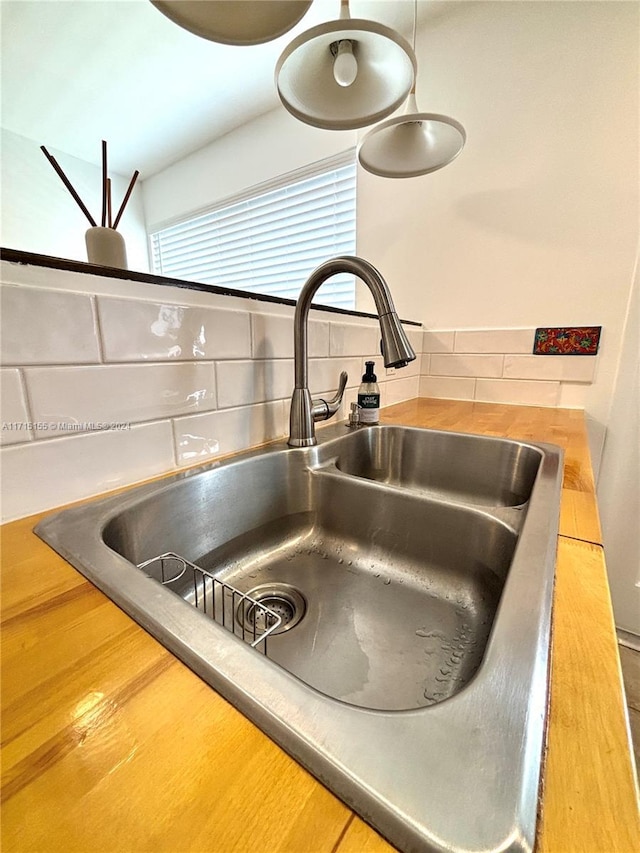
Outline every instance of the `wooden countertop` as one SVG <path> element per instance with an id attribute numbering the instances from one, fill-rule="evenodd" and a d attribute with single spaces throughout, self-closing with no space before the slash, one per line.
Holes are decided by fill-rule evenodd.
<path id="1" fill-rule="evenodd" d="M 2 849 L 7 853 L 98 853 L 228 853 L 265 848 L 274 853 L 392 853 L 393 848 L 229 704 L 176 659 L 31 532 L 38 515 L 2 527 Z M 551 442 L 563 446 L 566 453 L 555 597 L 550 720 L 538 847 L 539 853 L 631 853 L 640 849 L 640 826 L 616 643 L 583 415 L 580 411 L 419 399 L 384 410 L 383 421 Z"/>

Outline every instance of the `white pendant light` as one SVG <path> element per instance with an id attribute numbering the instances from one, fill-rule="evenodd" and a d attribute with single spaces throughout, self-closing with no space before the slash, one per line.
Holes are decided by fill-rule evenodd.
<path id="1" fill-rule="evenodd" d="M 341 14 L 339 19 L 309 29 L 293 40 L 281 55 L 276 66 L 276 82 L 278 93 L 285 108 L 300 121 L 319 128 L 334 130 L 349 130 L 370 125 L 388 116 L 404 101 L 414 82 L 417 63 L 411 46 L 399 33 L 379 23 L 364 19 L 350 19 L 348 0 L 341 0 Z"/>
<path id="2" fill-rule="evenodd" d="M 440 114 L 419 112 L 413 85 L 404 114 L 381 123 L 367 133 L 359 145 L 358 160 L 364 169 L 378 176 L 392 178 L 405 178 L 428 174 L 449 164 L 460 154 L 466 141 L 466 133 L 463 126 L 455 119 Z M 415 49 L 415 39 L 417 12 L 417 1 L 414 7 L 414 22 L 413 43 Z"/>
<path id="3" fill-rule="evenodd" d="M 366 134 L 358 148 L 358 159 L 363 168 L 376 175 L 391 178 L 413 177 L 430 173 L 444 167 L 453 161 L 463 149 L 466 139 L 464 127 L 454 119 L 444 115 L 419 112 L 414 93 L 410 93 L 405 114 L 381 123 Z"/>
<path id="4" fill-rule="evenodd" d="M 274 39 L 284 34 L 299 22 L 311 5 L 312 0 L 214 0 L 151 0 L 153 5 L 176 24 L 197 35 L 215 42 L 231 45 L 257 45 Z"/>

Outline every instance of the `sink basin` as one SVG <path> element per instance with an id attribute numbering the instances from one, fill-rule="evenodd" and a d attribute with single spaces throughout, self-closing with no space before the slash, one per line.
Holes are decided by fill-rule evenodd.
<path id="1" fill-rule="evenodd" d="M 444 700 L 459 690 L 479 668 L 517 540 L 517 531 L 496 517 L 457 505 L 424 500 L 398 491 L 381 496 L 380 487 L 332 474 L 320 467 L 309 470 L 300 457 L 286 453 L 269 455 L 203 475 L 204 500 L 212 504 L 200 516 L 209 523 L 214 512 L 216 524 L 193 530 L 194 479 L 183 481 L 161 497 L 155 495 L 118 514 L 105 526 L 104 543 L 132 563 L 140 564 L 160 552 L 174 551 L 240 592 L 261 597 L 262 587 L 286 584 L 280 607 L 286 607 L 293 588 L 303 599 L 304 616 L 291 632 L 278 632 L 268 640 L 268 657 L 325 695 L 367 708 L 382 710 L 412 709 Z M 192 597 L 193 578 L 186 573 L 168 584 L 182 598 Z M 268 599 L 275 605 L 278 599 L 277 589 Z"/>
<path id="2" fill-rule="evenodd" d="M 540 451 L 531 446 L 516 442 L 500 441 L 469 435 L 431 431 L 426 441 L 423 430 L 389 426 L 386 430 L 358 431 L 345 439 L 336 464 L 341 471 L 356 476 L 425 493 L 437 497 L 475 505 L 490 506 L 516 506 L 526 503 L 531 493 L 541 459 Z"/>
<path id="3" fill-rule="evenodd" d="M 66 511 L 40 522 L 35 531 L 133 617 L 403 851 L 533 850 L 546 707 L 550 615 L 561 476 L 561 451 L 551 446 L 391 426 L 368 427 L 351 433 L 339 426 L 321 430 L 317 447 L 294 449 L 279 444 Z"/>

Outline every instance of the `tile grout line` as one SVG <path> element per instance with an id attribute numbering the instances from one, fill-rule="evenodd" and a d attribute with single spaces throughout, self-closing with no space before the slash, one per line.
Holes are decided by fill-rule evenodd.
<path id="1" fill-rule="evenodd" d="M 89 298 L 91 299 L 92 311 L 94 319 L 98 349 L 99 363 L 104 364 L 108 364 L 105 353 L 105 343 L 103 335 L 102 324 L 98 299 L 100 298 L 96 295 L 93 295 Z"/>
<path id="2" fill-rule="evenodd" d="M 25 402 L 25 406 L 29 423 L 33 424 L 35 420 L 33 416 L 33 405 L 30 396 L 23 368 L 18 368 L 18 377 Z M 38 439 L 33 428 L 28 429 L 29 439 L 25 442 L 20 442 L 29 444 Z"/>

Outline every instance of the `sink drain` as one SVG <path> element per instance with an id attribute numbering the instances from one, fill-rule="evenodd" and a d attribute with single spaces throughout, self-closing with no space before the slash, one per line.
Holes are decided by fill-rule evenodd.
<path id="1" fill-rule="evenodd" d="M 277 615 L 281 620 L 280 626 L 271 635 L 284 633 L 299 623 L 306 611 L 306 601 L 302 594 L 296 589 L 288 584 L 280 583 L 272 583 L 258 586 L 245 593 L 253 600 Z M 268 629 L 273 622 L 265 611 L 251 603 L 244 601 L 239 606 L 236 614 L 238 622 L 246 631 L 260 633 Z"/>

